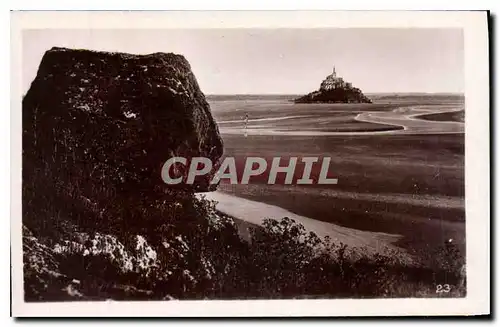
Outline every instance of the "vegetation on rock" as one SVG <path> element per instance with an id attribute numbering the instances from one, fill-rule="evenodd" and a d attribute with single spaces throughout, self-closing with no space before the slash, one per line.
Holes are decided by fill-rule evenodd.
<path id="1" fill-rule="evenodd" d="M 180 209 L 183 213 L 190 212 L 192 220 L 175 224 L 165 215 L 165 224 L 148 234 L 138 235 L 136 230 L 130 229 L 130 234 L 120 238 L 114 235 L 94 233 L 92 237 L 76 228 L 57 239 L 42 237 L 36 238 L 24 227 L 24 252 L 25 295 L 27 301 L 48 300 L 97 300 L 206 299 L 333 298 L 461 296 L 465 296 L 465 281 L 462 270 L 464 262 L 452 244 L 448 244 L 432 255 L 433 263 L 409 266 L 398 261 L 398 252 L 379 254 L 374 257 L 364 255 L 362 249 L 349 248 L 307 232 L 302 225 L 286 217 L 280 221 L 267 219 L 262 227 L 252 228 L 250 241 L 241 240 L 232 219 L 215 211 L 214 203 L 202 199 L 190 198 L 188 207 Z M 435 293 L 438 284 L 451 284 L 451 293 Z"/>

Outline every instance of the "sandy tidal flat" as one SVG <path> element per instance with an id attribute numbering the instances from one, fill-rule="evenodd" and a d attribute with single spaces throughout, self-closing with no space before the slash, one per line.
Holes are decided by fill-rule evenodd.
<path id="1" fill-rule="evenodd" d="M 326 235 L 353 246 L 363 246 L 371 251 L 395 247 L 413 254 L 424 253 L 441 246 L 451 238 L 460 248 L 465 250 L 464 125 L 460 118 L 464 109 L 463 97 L 445 96 L 420 96 L 415 98 L 386 98 L 373 104 L 294 104 L 284 99 L 250 99 L 214 101 L 210 103 L 224 141 L 225 155 L 235 157 L 237 166 L 249 156 L 259 156 L 267 159 L 279 156 L 285 161 L 292 156 L 303 157 L 307 156 L 330 157 L 333 175 L 339 180 L 337 185 L 314 185 L 306 186 L 268 185 L 266 176 L 257 177 L 247 185 L 230 185 L 223 182 L 215 193 L 206 194 L 219 202 L 219 209 L 239 219 L 258 225 L 265 218 L 271 216 L 278 219 L 287 216 L 297 220 L 319 235 Z M 249 116 L 245 129 L 245 114 Z"/>

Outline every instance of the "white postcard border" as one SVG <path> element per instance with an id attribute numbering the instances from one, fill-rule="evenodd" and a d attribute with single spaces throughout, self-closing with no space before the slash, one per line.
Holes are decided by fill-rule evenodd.
<path id="1" fill-rule="evenodd" d="M 189 316 L 364 316 L 409 315 L 465 315 L 489 313 L 490 307 L 490 246 L 489 85 L 488 30 L 486 12 L 410 11 L 343 12 L 339 11 L 249 11 L 245 12 L 229 11 L 137 12 L 14 12 L 11 16 L 11 241 L 12 265 L 12 316 L 159 316 L 166 317 Z M 314 300 L 263 300 L 136 302 L 122 302 L 106 301 L 100 302 L 24 303 L 23 296 L 22 261 L 21 164 L 21 108 L 22 30 L 46 28 L 61 29 L 155 29 L 182 28 L 287 28 L 462 28 L 464 32 L 465 63 L 466 133 L 465 152 L 467 280 L 467 297 L 459 299 L 426 299 Z"/>

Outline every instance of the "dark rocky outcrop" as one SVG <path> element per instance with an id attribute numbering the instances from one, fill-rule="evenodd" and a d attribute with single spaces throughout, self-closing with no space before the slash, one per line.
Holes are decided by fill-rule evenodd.
<path id="1" fill-rule="evenodd" d="M 210 289 L 215 254 L 219 257 L 226 228 L 234 235 L 232 220 L 219 216 L 208 202 L 198 199 L 194 193 L 214 189 L 209 183 L 210 175 L 196 179 L 193 185 L 168 186 L 161 178 L 161 169 L 166 160 L 174 156 L 191 157 L 200 156 L 210 158 L 216 168 L 223 153 L 223 144 L 208 104 L 185 58 L 179 55 L 164 53 L 137 55 L 54 48 L 45 53 L 36 76 L 23 100 L 23 157 L 22 178 L 24 281 L 25 299 L 30 301 L 51 300 L 150 298 L 150 290 L 157 290 L 154 298 L 197 296 L 200 288 Z M 187 169 L 177 171 L 186 177 Z"/>
<path id="2" fill-rule="evenodd" d="M 362 93 L 360 89 L 353 87 L 351 83 L 345 82 L 341 77 L 337 77 L 334 69 L 333 73 L 325 78 L 322 82 L 319 89 L 294 100 L 295 103 L 371 103 L 372 101 Z"/>
<path id="3" fill-rule="evenodd" d="M 161 169 L 164 162 L 172 156 L 192 157 L 197 156 L 209 157 L 216 165 L 223 152 L 222 141 L 206 100 L 200 89 L 185 57 L 169 53 L 156 53 L 148 55 L 137 55 L 53 48 L 43 56 L 37 75 L 23 101 L 23 145 L 25 169 L 59 170 L 59 178 L 68 178 L 67 182 L 85 181 L 85 187 L 96 189 L 113 187 L 113 192 L 148 190 L 165 185 L 161 178 Z M 197 179 L 192 189 L 196 191 L 209 191 L 208 180 L 210 176 Z"/>

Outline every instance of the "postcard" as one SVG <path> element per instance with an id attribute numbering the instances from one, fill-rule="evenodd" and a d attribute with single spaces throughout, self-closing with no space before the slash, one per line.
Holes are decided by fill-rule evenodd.
<path id="1" fill-rule="evenodd" d="M 14 316 L 156 316 L 168 317 L 393 316 L 483 315 L 490 313 L 489 73 L 488 12 L 379 11 L 171 12 L 48 12 L 12 12 L 12 124 L 12 299 Z"/>

